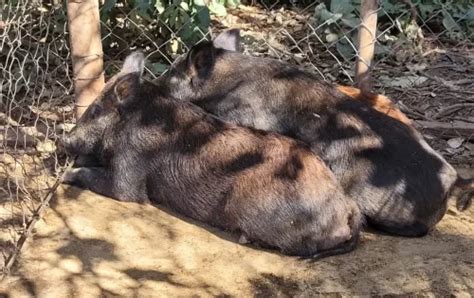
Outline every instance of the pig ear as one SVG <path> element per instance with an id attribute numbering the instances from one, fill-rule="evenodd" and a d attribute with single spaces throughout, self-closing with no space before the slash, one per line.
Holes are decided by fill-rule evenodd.
<path id="1" fill-rule="evenodd" d="M 115 103 L 123 103 L 134 99 L 137 94 L 139 89 L 140 79 L 140 73 L 136 72 L 132 72 L 134 73 L 129 73 L 122 76 L 118 78 L 114 85 L 114 89 L 113 89 L 115 97 Z"/>
<path id="2" fill-rule="evenodd" d="M 140 51 L 135 51 L 128 55 L 125 60 L 121 70 L 115 83 L 113 88 L 114 96 L 115 103 L 123 103 L 133 99 L 137 93 L 139 88 L 140 80 L 142 74 L 144 69 L 145 59 L 143 53 Z"/>
<path id="3" fill-rule="evenodd" d="M 215 48 L 219 48 L 230 51 L 240 51 L 240 30 L 238 29 L 231 29 L 226 31 L 225 31 L 220 34 L 213 40 L 213 44 Z"/>
<path id="4" fill-rule="evenodd" d="M 201 42 L 195 46 L 191 49 L 187 56 L 187 61 L 188 67 L 193 72 L 200 78 L 205 78 L 209 76 L 215 62 L 215 48 L 211 42 Z"/>
<path id="5" fill-rule="evenodd" d="M 125 60 L 124 63 L 120 72 L 123 74 L 132 73 L 137 73 L 140 75 L 142 75 L 144 68 L 145 62 L 145 58 L 142 52 L 140 51 L 135 51 L 128 55 Z"/>

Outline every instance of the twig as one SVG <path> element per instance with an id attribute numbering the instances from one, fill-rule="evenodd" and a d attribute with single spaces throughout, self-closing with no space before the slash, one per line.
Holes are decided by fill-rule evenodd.
<path id="1" fill-rule="evenodd" d="M 474 125 L 474 119 L 471 118 L 471 119 L 463 117 L 459 117 L 453 116 L 455 117 L 451 117 L 450 119 L 458 121 L 464 121 L 462 122 L 473 123 Z"/>
<path id="2" fill-rule="evenodd" d="M 415 109 L 407 107 L 406 105 L 401 102 L 399 102 L 395 105 L 398 105 L 399 109 L 403 112 L 412 117 L 409 118 L 416 119 L 417 117 L 425 120 L 429 120 L 427 117 L 420 113 L 415 110 Z"/>
<path id="3" fill-rule="evenodd" d="M 454 104 L 445 108 L 441 109 L 438 113 L 433 116 L 433 119 L 438 119 L 444 116 L 446 116 L 457 111 L 458 110 L 464 108 L 474 108 L 474 103 L 460 103 L 458 104 Z"/>
<path id="4" fill-rule="evenodd" d="M 471 78 L 467 78 L 469 79 L 462 79 L 454 81 L 452 81 L 453 84 L 458 85 L 470 84 L 473 83 L 473 79 Z"/>
<path id="5" fill-rule="evenodd" d="M 409 0 L 402 0 L 402 2 L 403 2 L 409 7 L 410 11 L 410 15 L 412 24 L 417 24 L 418 13 L 417 12 L 416 6 Z"/>
<path id="6" fill-rule="evenodd" d="M 471 98 L 463 96 L 458 96 L 460 95 L 456 93 L 458 92 L 453 91 L 449 91 L 448 94 L 453 97 L 462 101 L 464 101 L 474 103 L 474 98 Z"/>
<path id="7" fill-rule="evenodd" d="M 22 149 L 14 148 L 10 148 L 6 146 L 4 146 L 3 153 L 5 153 L 13 156 L 30 155 L 36 155 L 39 153 L 41 153 L 35 148 L 26 148 Z M 3 144 L 0 143 L 2 146 Z"/>
<path id="8" fill-rule="evenodd" d="M 56 181 L 54 185 L 50 188 L 47 194 L 46 194 L 39 207 L 34 211 L 31 219 L 28 223 L 24 232 L 21 236 L 19 240 L 17 241 L 15 249 L 12 253 L 7 260 L 5 265 L 3 269 L 2 276 L 0 280 L 3 280 L 10 272 L 11 268 L 15 262 L 21 251 L 27 239 L 31 233 L 36 223 L 41 217 L 44 211 L 49 205 L 49 203 L 57 189 L 62 182 L 62 174 Z M 73 164 L 72 161 L 66 168 L 64 172 L 72 168 Z"/>
<path id="9" fill-rule="evenodd" d="M 422 72 L 423 76 L 430 78 L 430 79 L 443 84 L 445 86 L 454 91 L 459 93 L 470 94 L 474 95 L 474 91 L 461 90 L 460 87 L 457 86 L 453 83 L 455 82 L 450 82 L 438 77 L 429 75 L 425 72 Z"/>
<path id="10" fill-rule="evenodd" d="M 445 122 L 431 121 L 425 121 L 415 120 L 414 123 L 418 126 L 427 131 L 436 132 L 442 131 L 444 134 L 439 137 L 451 137 L 464 136 L 468 138 L 472 137 L 474 134 L 474 124 L 464 122 L 456 121 L 452 123 Z"/>
<path id="11" fill-rule="evenodd" d="M 425 57 L 433 53 L 444 54 L 448 53 L 446 52 L 448 51 L 437 48 L 434 48 L 436 49 L 432 49 L 427 51 L 422 54 L 423 57 Z"/>
<path id="12" fill-rule="evenodd" d="M 455 70 L 460 67 L 459 65 L 447 64 L 439 64 L 437 65 L 431 66 L 430 65 L 429 70 L 432 70 L 442 68 L 451 68 Z"/>

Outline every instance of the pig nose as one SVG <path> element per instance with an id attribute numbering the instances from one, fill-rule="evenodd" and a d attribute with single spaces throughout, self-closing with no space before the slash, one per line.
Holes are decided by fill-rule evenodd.
<path id="1" fill-rule="evenodd" d="M 62 135 L 64 136 L 60 136 L 57 141 L 57 147 L 59 152 L 64 153 L 69 153 L 70 149 L 72 146 L 72 141 L 71 137 L 67 135 Z"/>

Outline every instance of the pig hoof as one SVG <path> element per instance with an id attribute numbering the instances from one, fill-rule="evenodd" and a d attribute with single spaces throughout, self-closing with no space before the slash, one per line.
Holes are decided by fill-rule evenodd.
<path id="1" fill-rule="evenodd" d="M 246 244 L 250 243 L 250 242 L 243 233 L 242 235 L 241 233 L 241 235 L 238 241 L 239 244 Z"/>
<path id="2" fill-rule="evenodd" d="M 75 185 L 79 182 L 79 176 L 81 168 L 76 168 L 68 170 L 63 174 L 62 180 L 62 183 L 68 184 Z"/>

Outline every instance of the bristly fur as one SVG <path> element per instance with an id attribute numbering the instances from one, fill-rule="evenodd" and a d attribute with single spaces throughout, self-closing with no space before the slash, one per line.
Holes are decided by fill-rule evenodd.
<path id="1" fill-rule="evenodd" d="M 327 163 L 348 195 L 355 199 L 368 222 L 374 227 L 393 234 L 408 236 L 424 236 L 444 216 L 447 206 L 448 195 L 455 186 L 458 176 L 456 171 L 441 155 L 434 151 L 411 125 L 409 120 L 385 98 L 369 94 L 362 94 L 326 83 L 314 75 L 297 67 L 277 60 L 252 57 L 240 53 L 231 46 L 238 38 L 235 31 L 227 31 L 217 38 L 218 43 L 202 42 L 191 49 L 186 59 L 178 60 L 168 73 L 154 82 L 164 88 L 169 95 L 183 101 L 190 101 L 224 120 L 237 124 L 280 133 L 304 142 Z M 193 59 L 207 56 L 207 63 L 202 63 L 203 59 Z M 227 37 L 231 42 L 224 42 Z"/>
<path id="2" fill-rule="evenodd" d="M 239 231 L 248 239 L 279 250 L 286 254 L 302 256 L 325 256 L 348 252 L 356 247 L 361 227 L 361 214 L 354 201 L 346 197 L 329 168 L 305 145 L 289 138 L 276 134 L 228 124 L 206 113 L 200 108 L 190 103 L 177 101 L 166 97 L 160 88 L 148 83 L 141 82 L 137 65 L 143 65 L 142 56 L 133 54 L 126 59 L 125 68 L 108 82 L 102 95 L 89 108 L 68 137 L 63 142 L 68 152 L 95 156 L 103 167 L 85 167 L 73 169 L 64 176 L 65 183 L 74 184 L 122 201 L 153 202 L 166 205 L 179 213 L 223 229 Z"/>

